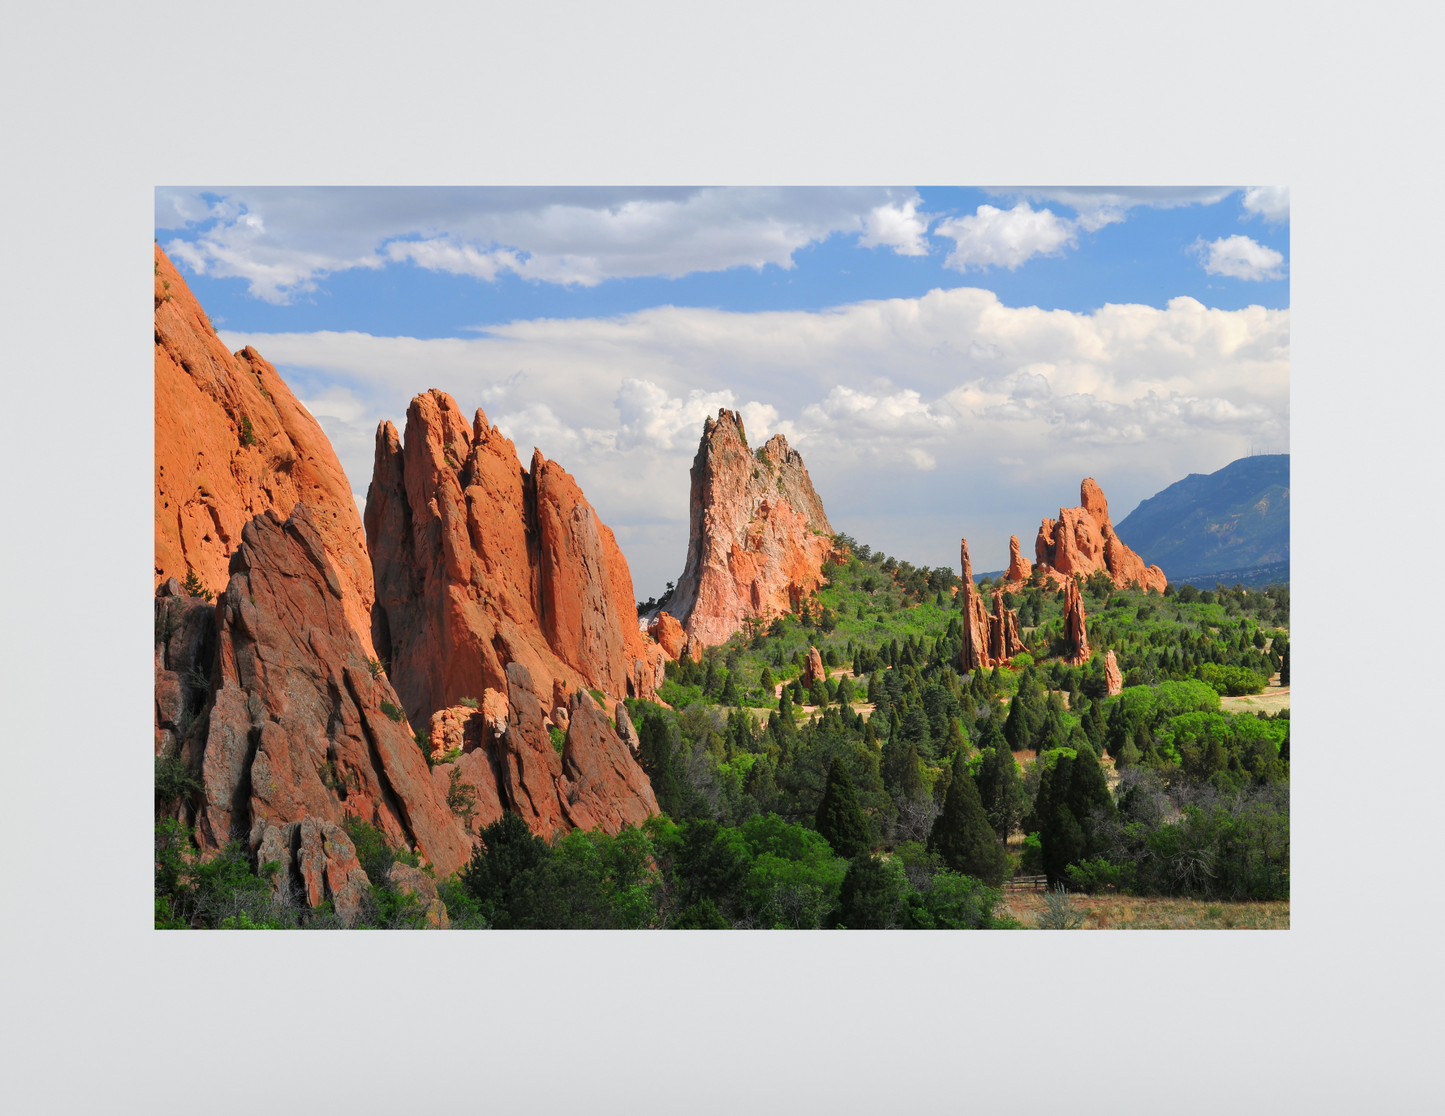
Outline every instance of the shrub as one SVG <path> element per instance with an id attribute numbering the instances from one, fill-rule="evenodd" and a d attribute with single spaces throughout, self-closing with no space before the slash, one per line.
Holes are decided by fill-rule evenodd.
<path id="1" fill-rule="evenodd" d="M 187 574 L 182 586 L 184 590 L 190 597 L 202 599 L 209 601 L 213 600 L 213 594 L 200 580 L 194 569 L 190 569 Z"/>
<path id="2" fill-rule="evenodd" d="M 549 735 L 553 748 L 559 755 L 563 753 L 566 735 L 560 728 L 554 725 L 549 728 Z"/>
<path id="3" fill-rule="evenodd" d="M 1017 653 L 1010 662 L 1014 669 L 1021 670 L 1034 665 L 1035 661 L 1034 657 L 1026 651 Z"/>
<path id="4" fill-rule="evenodd" d="M 365 661 L 368 670 L 373 679 L 378 679 L 387 671 L 387 665 L 383 661 L 376 657 L 368 657 Z"/>
<path id="5" fill-rule="evenodd" d="M 383 699 L 380 703 L 380 708 L 383 713 L 396 723 L 400 723 L 405 717 L 404 712 L 395 705 L 387 700 Z"/>
<path id="6" fill-rule="evenodd" d="M 464 697 L 457 698 L 458 704 L 475 710 L 479 709 L 479 701 L 474 697 Z"/>
<path id="7" fill-rule="evenodd" d="M 156 810 L 160 810 L 191 794 L 203 791 L 203 786 L 192 774 L 182 759 L 178 757 L 159 757 L 155 759 L 154 785 Z"/>
<path id="8" fill-rule="evenodd" d="M 1057 884 L 1054 889 L 1046 894 L 1046 908 L 1038 917 L 1037 926 L 1041 929 L 1076 929 L 1081 927 L 1086 917 L 1085 912 L 1074 907 L 1067 891 L 1062 884 Z"/>
<path id="9" fill-rule="evenodd" d="M 252 423 L 248 416 L 242 415 L 240 419 L 240 444 L 243 446 L 252 446 L 256 445 L 257 441 Z"/>
<path id="10" fill-rule="evenodd" d="M 472 819 L 475 815 L 476 799 L 476 789 L 461 780 L 461 770 L 457 767 L 453 766 L 449 774 L 449 785 L 447 797 L 447 803 L 452 812 L 463 820 L 464 827 L 470 829 Z"/>

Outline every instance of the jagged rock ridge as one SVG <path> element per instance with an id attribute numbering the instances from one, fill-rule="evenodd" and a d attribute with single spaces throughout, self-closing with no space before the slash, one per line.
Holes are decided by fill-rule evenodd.
<path id="1" fill-rule="evenodd" d="M 1149 566 L 1117 536 L 1110 520 L 1107 502 L 1102 491 L 1091 477 L 1081 483 L 1081 506 L 1060 509 L 1058 519 L 1043 518 L 1035 543 L 1037 568 L 1032 572 L 1047 577 L 1051 572 L 1063 575 L 1058 581 L 1071 580 L 1076 574 L 1086 579 L 1095 572 L 1104 572 L 1121 589 L 1137 582 L 1140 587 L 1163 592 L 1168 580 L 1159 566 Z M 1016 565 L 1011 560 L 1010 581 Z"/>
<path id="2" fill-rule="evenodd" d="M 249 346 L 234 355 L 224 347 L 188 286 L 159 246 L 155 246 L 155 584 L 174 578 L 183 581 L 191 571 L 215 594 L 226 586 L 230 559 L 247 521 L 271 508 L 286 517 L 299 499 L 307 502 L 316 531 L 333 564 L 347 617 L 369 654 L 373 578 L 360 516 L 346 477 L 323 430 L 268 362 Z"/>
<path id="3" fill-rule="evenodd" d="M 966 539 L 961 539 L 961 554 L 963 606 L 963 642 L 960 654 L 960 665 L 963 670 L 988 669 L 1013 657 L 1024 649 L 1017 627 L 1017 612 L 1004 606 L 1002 588 L 992 593 L 993 611 L 991 615 L 974 581 Z"/>
<path id="4" fill-rule="evenodd" d="M 613 536 L 567 472 L 534 450 L 530 470 L 521 468 L 512 442 L 491 425 L 480 408 L 468 424 L 452 397 L 436 389 L 416 396 L 408 409 L 405 443 L 389 422 L 380 425 L 365 520 L 377 588 L 371 635 L 410 716 L 421 722 L 465 696 L 479 699 L 485 690 L 507 693 L 509 663 L 521 663 L 552 709 L 579 688 L 599 689 L 609 697 L 652 697 L 662 677 L 663 652 L 638 629 L 630 571 Z"/>
<path id="5" fill-rule="evenodd" d="M 667 608 L 697 646 L 720 644 L 742 627 L 746 618 L 765 618 L 794 610 L 823 583 L 822 568 L 832 552 L 833 531 L 801 457 L 779 433 L 756 451 L 750 450 L 740 415 L 721 408 L 716 419 L 707 418 L 691 471 L 688 554 Z"/>

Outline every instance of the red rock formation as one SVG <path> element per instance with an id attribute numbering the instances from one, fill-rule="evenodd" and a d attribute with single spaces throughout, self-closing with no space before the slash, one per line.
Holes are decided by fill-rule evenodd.
<path id="1" fill-rule="evenodd" d="M 390 423 L 380 425 L 365 519 L 378 593 L 372 621 L 372 636 L 409 714 L 418 720 L 488 688 L 508 692 L 507 664 L 520 662 L 552 705 L 577 688 L 596 688 L 611 696 L 653 696 L 661 673 L 662 651 L 638 629 L 630 572 L 612 534 L 565 471 L 534 450 L 530 470 L 522 470 L 513 445 L 479 411 L 468 425 L 452 397 L 436 389 L 414 397 L 408 411 L 405 446 Z"/>
<path id="2" fill-rule="evenodd" d="M 271 366 L 249 347 L 234 355 L 227 351 L 177 270 L 157 245 L 155 250 L 155 583 L 193 573 L 216 594 L 227 584 L 229 559 L 247 522 L 270 508 L 284 516 L 303 499 L 340 585 L 345 613 L 369 656 L 371 651 L 372 574 L 360 517 L 346 477 L 324 432 Z"/>
<path id="3" fill-rule="evenodd" d="M 810 646 L 808 656 L 801 677 L 802 684 L 806 690 L 812 687 L 813 682 L 819 679 L 826 679 L 827 675 L 820 653 L 816 647 Z"/>
<path id="4" fill-rule="evenodd" d="M 182 754 L 205 788 L 191 812 L 202 848 L 218 848 L 234 837 L 247 839 L 262 863 L 277 859 L 313 903 L 329 896 L 340 910 L 355 903 L 365 879 L 340 823 L 354 815 L 378 827 L 393 842 L 417 849 L 443 877 L 463 865 L 471 844 L 435 785 L 407 724 L 385 713 L 383 703 L 396 707 L 398 698 L 384 675 L 374 678 L 366 663 L 366 651 L 347 617 L 341 584 L 305 504 L 298 504 L 288 520 L 271 510 L 247 523 L 229 563 L 233 574 L 216 607 L 216 652 L 208 673 L 215 691 L 185 742 Z"/>
<path id="5" fill-rule="evenodd" d="M 1105 674 L 1109 697 L 1121 693 L 1123 686 L 1123 679 L 1113 649 L 1108 649 L 1105 660 Z"/>
<path id="6" fill-rule="evenodd" d="M 1077 573 L 1086 579 L 1097 570 L 1106 573 L 1119 588 L 1126 588 L 1133 582 L 1162 593 L 1168 582 L 1159 566 L 1149 566 L 1116 535 L 1109 517 L 1107 502 L 1101 490 L 1091 477 L 1082 482 L 1080 507 L 1060 509 L 1058 520 L 1043 518 L 1035 543 L 1037 561 L 1045 575 L 1053 571 L 1065 576 L 1057 579 L 1062 582 Z"/>
<path id="7" fill-rule="evenodd" d="M 1002 589 L 996 589 L 993 593 L 993 613 L 988 617 L 990 654 L 993 659 L 1000 662 L 1007 661 L 1025 649 L 1019 636 L 1017 624 L 1017 611 L 1005 608 Z"/>
<path id="8" fill-rule="evenodd" d="M 440 900 L 435 883 L 422 872 L 400 861 L 395 861 L 388 872 L 388 878 L 394 890 L 400 894 L 414 896 L 423 907 L 429 928 L 446 929 L 451 925 L 445 904 Z"/>
<path id="9" fill-rule="evenodd" d="M 564 778 L 558 785 L 563 810 L 572 825 L 586 829 L 599 829 L 615 835 L 626 825 L 639 826 L 659 810 L 649 781 L 635 760 L 631 749 L 586 691 L 578 691 L 571 697 L 569 723 L 562 758 Z"/>
<path id="10" fill-rule="evenodd" d="M 989 635 L 989 619 L 986 606 L 974 582 L 966 539 L 961 539 L 962 590 L 964 597 L 962 629 L 963 641 L 960 656 L 961 669 L 965 672 L 993 667 L 994 662 L 990 654 Z"/>
<path id="11" fill-rule="evenodd" d="M 1066 662 L 1071 665 L 1080 665 L 1087 662 L 1091 656 L 1087 638 L 1086 619 L 1082 597 L 1077 583 L 1072 577 L 1066 581 L 1065 626 L 1065 637 L 1071 649 Z"/>
<path id="12" fill-rule="evenodd" d="M 687 560 L 668 606 L 699 645 L 720 644 L 742 627 L 746 617 L 766 618 L 794 610 L 823 583 L 822 568 L 832 552 L 833 531 L 801 458 L 782 435 L 776 435 L 755 453 L 749 449 L 740 416 L 725 409 L 707 421 L 691 471 L 690 526 Z"/>
<path id="13" fill-rule="evenodd" d="M 1017 536 L 1010 536 L 1010 563 L 1006 575 L 1006 580 L 1011 583 L 1017 583 L 1026 582 L 1032 574 L 1032 564 L 1021 556 L 1020 545 Z"/>
<path id="14" fill-rule="evenodd" d="M 661 611 L 651 622 L 648 627 L 648 632 L 672 661 L 680 659 L 687 640 L 687 635 L 681 624 L 669 612 Z"/>

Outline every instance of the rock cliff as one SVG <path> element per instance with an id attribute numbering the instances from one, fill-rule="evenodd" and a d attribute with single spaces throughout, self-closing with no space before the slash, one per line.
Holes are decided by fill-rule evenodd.
<path id="1" fill-rule="evenodd" d="M 597 688 L 612 697 L 652 697 L 662 678 L 663 651 L 638 629 L 630 572 L 614 538 L 567 472 L 534 450 L 530 469 L 522 469 L 513 446 L 478 410 L 469 424 L 450 395 L 435 389 L 414 397 L 408 410 L 404 444 L 390 422 L 379 427 L 365 522 L 377 589 L 371 636 L 409 715 L 419 721 L 488 689 L 509 693 L 508 664 L 521 663 L 551 710 L 579 688 Z"/>
<path id="2" fill-rule="evenodd" d="M 1106 655 L 1105 664 L 1105 674 L 1108 696 L 1115 696 L 1122 692 L 1123 686 L 1122 675 L 1113 649 L 1109 649 Z"/>
<path id="3" fill-rule="evenodd" d="M 667 607 L 698 646 L 719 644 L 741 628 L 746 617 L 766 618 L 793 610 L 823 583 L 823 566 L 832 552 L 833 531 L 799 454 L 789 447 L 784 436 L 776 435 L 755 451 L 749 448 L 741 417 L 723 408 L 715 420 L 708 417 L 691 472 L 689 543 L 686 564 Z"/>
<path id="4" fill-rule="evenodd" d="M 181 582 L 192 572 L 217 595 L 227 585 L 229 561 L 247 521 L 271 508 L 285 517 L 299 500 L 307 502 L 315 530 L 335 570 L 346 617 L 370 655 L 372 573 L 360 517 L 346 477 L 323 430 L 270 365 L 252 347 L 229 353 L 178 271 L 156 245 L 154 310 L 155 364 L 155 584 L 174 578 Z"/>
<path id="5" fill-rule="evenodd" d="M 208 667 L 209 699 L 182 743 L 182 755 L 205 789 L 187 808 L 202 848 L 218 848 L 233 838 L 245 840 L 262 861 L 280 859 L 312 903 L 331 897 L 341 912 L 365 879 L 341 824 L 351 815 L 377 826 L 392 842 L 414 848 L 444 876 L 460 867 L 470 854 L 470 841 L 436 786 L 386 677 L 368 669 L 366 651 L 345 613 L 340 581 L 306 504 L 297 504 L 288 520 L 271 510 L 245 524 L 230 560 L 231 578 L 215 605 L 215 652 Z"/>
<path id="6" fill-rule="evenodd" d="M 1119 588 L 1126 588 L 1133 582 L 1162 593 L 1168 581 L 1159 566 L 1149 566 L 1117 536 L 1109 517 L 1107 501 L 1102 491 L 1091 477 L 1081 483 L 1081 506 L 1061 509 L 1057 519 L 1043 519 L 1035 541 L 1036 557 L 1040 573 L 1046 577 L 1051 571 L 1064 576 L 1057 580 L 1069 580 L 1076 574 L 1086 579 L 1098 570 L 1107 574 Z M 1011 561 L 1009 578 L 1014 581 L 1014 565 Z"/>

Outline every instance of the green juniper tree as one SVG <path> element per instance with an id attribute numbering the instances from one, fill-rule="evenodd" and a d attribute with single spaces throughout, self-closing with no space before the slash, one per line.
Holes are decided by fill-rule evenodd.
<path id="1" fill-rule="evenodd" d="M 954 773 L 942 813 L 935 821 L 928 842 L 929 851 L 938 853 L 945 865 L 955 871 L 979 878 L 994 886 L 1001 884 L 1007 873 L 1008 865 L 1006 852 L 998 840 L 985 813 L 976 784 L 964 761 L 960 758 L 954 760 Z"/>
<path id="2" fill-rule="evenodd" d="M 816 828 L 838 855 L 849 858 L 868 852 L 871 846 L 868 822 L 860 806 L 856 788 L 847 770 L 835 757 L 830 764 L 824 793 L 815 817 Z"/>

